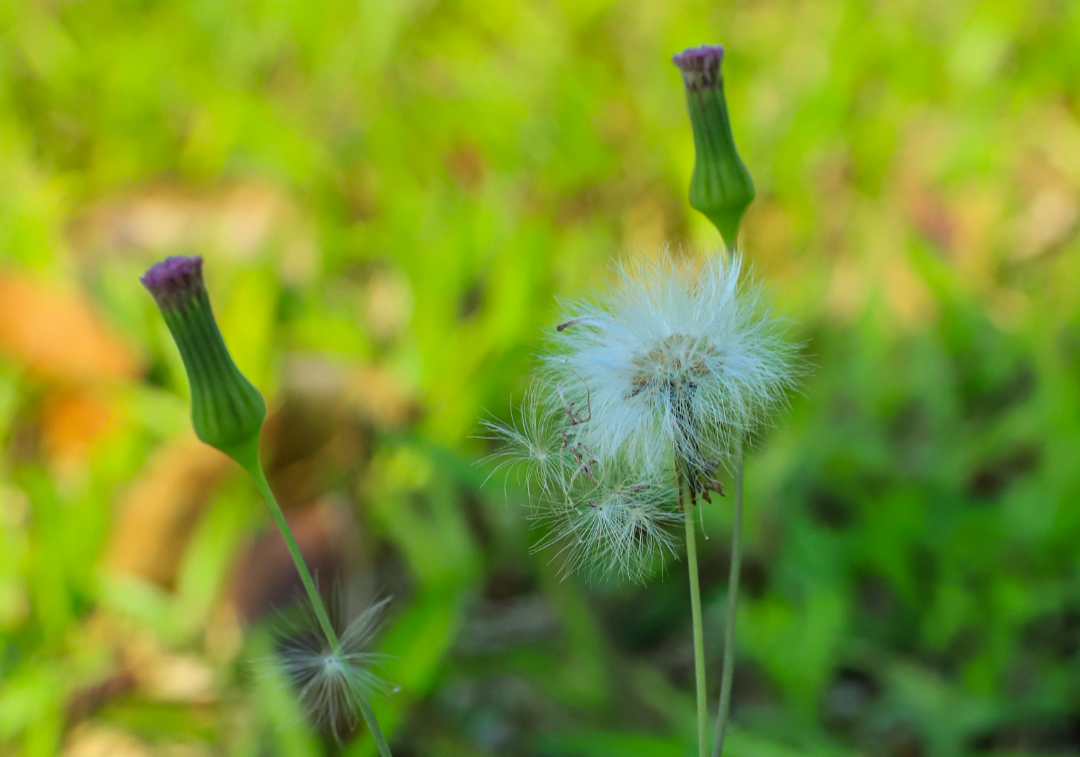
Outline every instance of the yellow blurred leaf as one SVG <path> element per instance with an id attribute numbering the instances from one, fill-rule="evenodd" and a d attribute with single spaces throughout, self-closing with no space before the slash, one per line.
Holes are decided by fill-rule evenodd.
<path id="1" fill-rule="evenodd" d="M 83 723 L 74 728 L 68 738 L 62 753 L 64 757 L 147 757 L 150 753 L 147 746 L 133 736 L 118 729 L 98 724 Z"/>
<path id="2" fill-rule="evenodd" d="M 230 461 L 226 456 L 191 437 L 166 447 L 156 453 L 124 497 L 119 508 L 116 523 L 105 553 L 105 563 L 111 570 L 141 576 L 164 587 L 173 583 L 188 540 L 204 504 L 214 487 L 229 469 Z"/>

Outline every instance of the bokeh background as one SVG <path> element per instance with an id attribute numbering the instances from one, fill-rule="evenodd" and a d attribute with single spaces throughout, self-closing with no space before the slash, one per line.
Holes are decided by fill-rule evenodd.
<path id="1" fill-rule="evenodd" d="M 680 756 L 693 754 L 692 655 L 684 562 L 644 586 L 559 579 L 550 554 L 534 555 L 520 491 L 485 480 L 478 417 L 508 415 L 563 297 L 606 284 L 615 258 L 671 246 L 696 255 L 720 240 L 684 200 L 694 156 L 680 78 L 669 57 L 687 45 L 721 40 L 736 139 L 759 188 L 741 241 L 816 365 L 788 415 L 752 455 L 748 471 L 748 551 L 739 627 L 732 757 L 1080 754 L 1080 110 L 1080 4 L 1066 0 L 757 0 L 753 2 L 391 0 L 11 0 L 0 5 L 0 753 L 33 757 L 375 754 L 363 731 L 340 746 L 309 727 L 271 660 L 296 580 L 259 499 L 236 467 L 192 437 L 182 365 L 138 274 L 168 253 L 201 254 L 227 343 L 272 406 L 264 444 L 271 479 L 319 576 L 352 608 L 389 594 L 395 598 L 376 648 L 393 656 L 382 673 L 401 689 L 376 705 L 399 756 Z M 718 689 L 730 522 L 724 500 L 707 509 L 703 573 L 711 693 Z"/>

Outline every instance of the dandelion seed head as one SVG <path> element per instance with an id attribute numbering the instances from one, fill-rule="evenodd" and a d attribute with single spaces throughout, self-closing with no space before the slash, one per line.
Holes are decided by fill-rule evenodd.
<path id="1" fill-rule="evenodd" d="M 623 454 L 650 468 L 669 465 L 673 449 L 679 458 L 700 469 L 726 459 L 734 433 L 753 434 L 769 424 L 800 375 L 795 346 L 784 339 L 785 323 L 770 312 L 760 291 L 743 276 L 741 256 L 734 255 L 729 263 L 717 254 L 699 265 L 663 257 L 659 262 L 638 262 L 619 268 L 617 285 L 597 301 L 572 307 L 575 325 L 560 334 L 546 363 L 548 381 L 565 387 L 564 394 L 571 401 L 584 404 L 586 387 L 592 420 L 573 429 L 573 438 L 587 445 L 599 458 L 613 458 Z"/>
<path id="2" fill-rule="evenodd" d="M 533 508 L 533 520 L 547 532 L 534 548 L 553 551 L 564 575 L 578 571 L 597 577 L 619 574 L 641 582 L 677 548 L 676 526 L 685 516 L 678 507 L 679 481 L 688 483 L 703 501 L 710 501 L 709 492 L 723 493 L 717 472 L 731 456 L 735 439 L 752 436 L 770 423 L 802 373 L 796 346 L 785 339 L 785 323 L 770 312 L 763 295 L 743 272 L 741 257 L 716 255 L 698 264 L 662 255 L 658 262 L 634 262 L 619 268 L 615 287 L 593 300 L 573 305 L 556 331 L 536 382 L 510 423 L 485 421 L 486 437 L 502 445 L 487 461 L 497 470 L 522 470 Z"/>

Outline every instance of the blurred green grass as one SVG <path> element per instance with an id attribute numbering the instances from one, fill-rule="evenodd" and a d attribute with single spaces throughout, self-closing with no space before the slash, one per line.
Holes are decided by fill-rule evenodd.
<path id="1" fill-rule="evenodd" d="M 1080 181 L 1080 5 L 1066 0 L 745 2 L 289 2 L 11 2 L 0 5 L 0 754 L 319 754 L 337 749 L 306 727 L 288 689 L 250 664 L 273 649 L 273 607 L 287 599 L 289 575 L 275 561 L 260 503 L 237 472 L 190 440 L 182 366 L 136 277 L 164 254 L 203 253 L 226 341 L 275 410 L 267 438 L 273 482 L 328 572 L 338 571 L 356 597 L 396 596 L 380 649 L 397 656 L 384 673 L 402 689 L 378 707 L 400 755 L 689 755 L 693 741 L 689 625 L 682 563 L 647 587 L 559 582 L 547 555 L 531 556 L 523 510 L 503 504 L 501 481 L 484 487 L 476 420 L 487 410 L 504 416 L 522 388 L 560 297 L 605 283 L 612 258 L 671 245 L 698 250 L 719 240 L 683 199 L 694 155 L 672 52 L 721 40 L 736 138 L 760 192 L 744 224 L 743 246 L 801 332 L 816 368 L 789 416 L 750 459 L 747 585 L 741 618 L 732 755 L 1060 755 L 1080 751 L 1080 509 L 1080 263 L 1076 238 Z M 728 523 L 723 503 L 707 513 L 703 573 L 711 683 L 718 684 Z M 342 751 L 373 754 L 362 736 Z"/>

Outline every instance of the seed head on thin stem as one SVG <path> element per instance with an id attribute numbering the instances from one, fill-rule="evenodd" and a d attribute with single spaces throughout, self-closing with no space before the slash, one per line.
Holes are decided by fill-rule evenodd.
<path id="1" fill-rule="evenodd" d="M 484 421 L 485 437 L 503 445 L 488 458 L 495 470 L 518 470 L 530 495 L 534 521 L 548 530 L 536 548 L 554 547 L 564 573 L 581 571 L 600 576 L 619 574 L 637 581 L 646 578 L 663 556 L 674 553 L 673 526 L 681 522 L 679 481 L 708 501 L 710 491 L 722 492 L 716 473 L 729 459 L 732 440 L 761 430 L 784 403 L 786 394 L 796 383 L 800 370 L 795 346 L 786 340 L 784 322 L 772 315 L 761 292 L 747 278 L 738 255 L 727 261 L 719 254 L 697 265 L 672 259 L 665 253 L 659 262 L 633 262 L 619 268 L 616 286 L 592 300 L 572 305 L 553 337 L 553 344 L 525 401 L 507 424 L 491 419 Z"/>
<path id="2" fill-rule="evenodd" d="M 389 601 L 388 597 L 359 614 L 340 634 L 340 651 L 334 652 L 314 618 L 309 616 L 304 626 L 288 636 L 281 650 L 282 667 L 294 686 L 305 711 L 313 723 L 329 731 L 337 742 L 341 744 L 341 729 L 352 731 L 362 717 L 355 699 L 354 688 L 367 697 L 376 694 L 388 694 L 392 687 L 373 671 L 386 660 L 386 655 L 366 651 L 377 630 Z"/>

